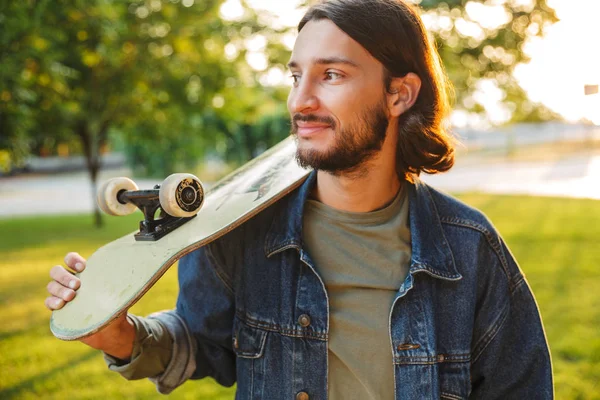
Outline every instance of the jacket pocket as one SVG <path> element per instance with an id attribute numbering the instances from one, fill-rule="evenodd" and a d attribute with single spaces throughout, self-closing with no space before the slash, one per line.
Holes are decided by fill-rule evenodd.
<path id="1" fill-rule="evenodd" d="M 440 387 L 440 399 L 457 400 L 467 399 L 470 393 L 470 362 L 461 361 L 445 361 L 437 364 Z"/>
<path id="2" fill-rule="evenodd" d="M 263 356 L 267 333 L 269 332 L 251 327 L 240 321 L 234 325 L 234 331 L 232 339 L 233 341 L 233 347 L 234 351 L 238 357 L 247 358 L 259 358 Z"/>
<path id="3" fill-rule="evenodd" d="M 398 399 L 436 399 L 457 400 L 468 399 L 471 391 L 470 384 L 470 364 L 468 355 L 459 355 L 453 356 L 448 354 L 433 356 L 424 355 L 420 356 L 415 354 L 411 357 L 404 357 L 396 362 L 396 383 L 402 385 Z"/>
<path id="4" fill-rule="evenodd" d="M 237 385 L 236 400 L 256 399 L 260 399 L 264 398 L 265 373 L 265 349 L 268 332 L 248 325 L 236 318 L 234 322 L 234 331 L 232 337 L 232 346 L 237 358 L 236 366 L 237 376 Z"/>

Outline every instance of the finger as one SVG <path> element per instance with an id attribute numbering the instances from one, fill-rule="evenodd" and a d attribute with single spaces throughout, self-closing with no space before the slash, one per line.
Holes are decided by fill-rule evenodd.
<path id="1" fill-rule="evenodd" d="M 86 261 L 82 256 L 75 252 L 71 252 L 66 255 L 64 260 L 66 265 L 74 270 L 78 272 L 82 272 L 85 269 Z"/>
<path id="2" fill-rule="evenodd" d="M 74 290 L 78 289 L 80 286 L 80 282 L 79 278 L 78 278 L 64 268 L 63 266 L 57 265 L 50 270 L 50 277 L 64 286 L 70 288 Z"/>
<path id="3" fill-rule="evenodd" d="M 53 296 L 52 296 L 45 298 L 45 305 L 50 311 L 61 309 L 65 304 L 64 300 L 61 299 Z"/>
<path id="4" fill-rule="evenodd" d="M 47 289 L 48 293 L 67 302 L 72 300 L 75 296 L 75 291 L 71 289 L 67 288 L 63 286 L 59 283 L 55 281 L 48 282 Z"/>

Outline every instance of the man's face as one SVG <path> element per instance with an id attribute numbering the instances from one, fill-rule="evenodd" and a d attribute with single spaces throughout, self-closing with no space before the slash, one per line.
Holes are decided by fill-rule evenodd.
<path id="1" fill-rule="evenodd" d="M 288 98 L 288 109 L 292 118 L 292 132 L 298 139 L 298 159 L 300 164 L 336 174 L 360 170 L 368 160 L 380 150 L 385 138 L 388 124 L 385 101 L 384 70 L 382 64 L 374 58 L 360 45 L 328 19 L 309 21 L 300 32 L 295 44 L 289 65 L 294 83 Z"/>

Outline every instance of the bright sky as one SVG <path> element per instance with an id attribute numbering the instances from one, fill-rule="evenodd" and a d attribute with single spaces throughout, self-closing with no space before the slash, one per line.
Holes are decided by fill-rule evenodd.
<path id="1" fill-rule="evenodd" d="M 524 49 L 531 58 L 531 63 L 517 66 L 515 76 L 533 101 L 540 102 L 572 122 L 585 118 L 600 126 L 600 94 L 588 96 L 584 96 L 584 84 L 600 84 L 600 47 L 598 43 L 600 36 L 600 0 L 547 0 L 548 4 L 556 10 L 559 21 L 547 29 L 545 37 L 531 40 Z M 247 0 L 248 4 L 256 9 L 268 10 L 277 17 L 269 23 L 290 26 L 295 26 L 303 15 L 303 10 L 296 10 L 299 0 Z M 273 68 L 269 69 L 262 50 L 266 44 L 265 38 L 256 37 L 246 42 L 246 46 L 250 51 L 247 57 L 249 63 L 256 69 L 265 71 L 263 83 L 270 84 L 286 80 L 287 72 Z M 490 119 L 500 122 L 508 117 L 504 111 L 498 91 L 487 81 L 480 86 L 480 92 L 477 99 L 483 102 L 492 115 Z M 227 18 L 235 19 L 243 11 L 238 0 L 227 0 L 221 8 L 222 15 Z M 485 19 L 492 26 L 502 22 L 505 17 L 503 13 L 491 12 Z M 289 47 L 293 46 L 294 35 L 285 39 Z M 527 3 L 529 0 L 512 0 Z"/>
<path id="2" fill-rule="evenodd" d="M 555 9 L 560 20 L 548 28 L 546 36 L 542 39 L 533 40 L 525 49 L 532 59 L 529 64 L 517 67 L 515 75 L 532 100 L 541 102 L 570 120 L 574 121 L 585 117 L 600 126 L 600 94 L 585 96 L 583 87 L 587 84 L 600 84 L 600 47 L 598 43 L 600 36 L 600 0 L 548 0 L 549 5 Z"/>

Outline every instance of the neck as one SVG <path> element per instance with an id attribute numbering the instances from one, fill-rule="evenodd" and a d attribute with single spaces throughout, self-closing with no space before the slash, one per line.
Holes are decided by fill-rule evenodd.
<path id="1" fill-rule="evenodd" d="M 335 175 L 324 171 L 317 171 L 317 182 L 313 194 L 315 199 L 329 206 L 339 210 L 354 212 L 368 212 L 382 208 L 393 200 L 400 188 L 401 183 L 396 171 L 396 143 L 387 143 L 390 138 L 396 135 L 388 135 L 382 149 L 378 154 L 363 165 L 360 173 L 351 173 Z"/>

